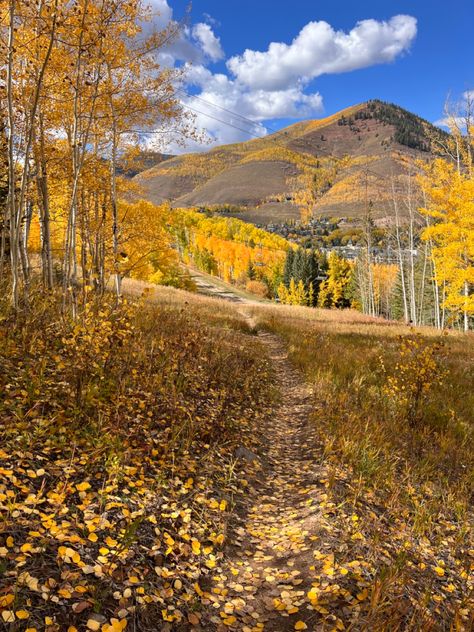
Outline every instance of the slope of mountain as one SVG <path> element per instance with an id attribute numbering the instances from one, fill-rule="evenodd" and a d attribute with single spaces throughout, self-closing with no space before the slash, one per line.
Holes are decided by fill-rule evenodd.
<path id="1" fill-rule="evenodd" d="M 238 144 L 223 146 L 204 153 L 172 157 L 136 176 L 149 200 L 158 203 L 169 200 L 176 207 L 207 207 L 238 212 L 242 218 L 255 223 L 277 223 L 300 217 L 301 209 L 315 207 L 315 214 L 341 217 L 362 215 L 370 202 L 375 217 L 383 218 L 391 215 L 393 191 L 400 197 L 403 191 L 408 157 L 428 158 L 437 151 L 438 142 L 445 140 L 446 133 L 398 106 L 375 100 L 349 108 L 324 119 L 300 122 L 269 136 Z"/>

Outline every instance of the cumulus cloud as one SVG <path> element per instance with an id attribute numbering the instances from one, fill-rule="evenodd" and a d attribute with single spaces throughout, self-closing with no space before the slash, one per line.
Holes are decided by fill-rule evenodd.
<path id="1" fill-rule="evenodd" d="M 194 112 L 198 129 L 207 131 L 212 141 L 211 145 L 245 140 L 253 136 L 262 136 L 268 132 L 263 123 L 268 120 L 309 118 L 320 114 L 323 108 L 323 97 L 316 91 L 311 91 L 309 83 L 321 75 L 348 72 L 378 64 L 391 62 L 409 49 L 417 33 L 417 21 L 413 16 L 398 15 L 385 22 L 369 19 L 358 22 L 349 32 L 338 31 L 325 21 L 309 22 L 290 43 L 272 42 L 265 51 L 248 50 L 227 60 L 227 73 L 213 72 L 207 66 L 225 58 L 221 41 L 214 31 L 218 24 L 209 16 L 205 16 L 205 21 L 182 29 L 179 37 L 160 53 L 160 63 L 169 66 L 184 63 L 186 90 L 194 94 L 182 95 L 183 105 Z M 151 0 L 153 10 L 157 13 L 156 24 L 161 28 L 173 21 L 173 13 L 167 0 Z M 194 144 L 190 149 L 202 149 L 202 145 Z"/>
<path id="2" fill-rule="evenodd" d="M 204 53 L 211 61 L 216 62 L 224 58 L 224 52 L 221 45 L 220 38 L 217 37 L 209 24 L 203 23 L 198 23 L 193 27 L 192 32 L 194 38 L 199 42 L 201 49 Z"/>
<path id="3" fill-rule="evenodd" d="M 284 118 L 297 118 L 316 113 L 322 109 L 322 98 L 319 93 L 311 94 L 305 94 L 299 86 L 290 87 L 284 90 L 252 90 L 221 73 L 213 73 L 203 66 L 188 66 L 185 77 L 188 84 L 200 88 L 199 99 L 201 103 L 201 110 L 203 103 L 221 110 L 226 109 L 237 113 L 238 118 L 246 118 L 261 122 L 265 120 Z"/>
<path id="4" fill-rule="evenodd" d="M 172 67 L 178 62 L 201 64 L 209 61 L 215 62 L 223 59 L 224 53 L 220 41 L 209 24 L 199 23 L 192 28 L 184 24 L 180 26 L 173 16 L 173 11 L 166 0 L 151 0 L 148 5 L 151 13 L 151 20 L 143 25 L 144 35 L 148 35 L 154 30 L 160 31 L 171 25 L 176 26 L 176 34 L 158 54 L 158 60 L 162 66 Z"/>
<path id="5" fill-rule="evenodd" d="M 390 62 L 409 48 L 417 33 L 417 23 L 415 18 L 407 15 L 398 15 L 385 22 L 379 22 L 373 19 L 360 21 L 349 33 L 335 30 L 325 21 L 311 22 L 305 26 L 291 44 L 279 43 L 271 43 L 266 52 L 247 50 L 241 55 L 233 57 L 227 61 L 228 68 L 239 82 L 255 89 L 274 90 L 282 89 L 299 81 L 307 82 L 323 74 L 347 72 L 376 64 Z"/>

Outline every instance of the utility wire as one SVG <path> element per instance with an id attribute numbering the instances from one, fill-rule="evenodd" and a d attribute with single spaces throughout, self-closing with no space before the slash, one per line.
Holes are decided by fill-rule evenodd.
<path id="1" fill-rule="evenodd" d="M 222 119 L 216 117 L 212 115 L 201 111 L 186 104 L 182 104 L 183 107 L 195 113 L 200 114 L 223 124 L 233 128 L 246 134 L 250 136 L 254 139 L 261 139 L 266 137 L 258 136 L 248 130 L 242 128 Z M 253 123 L 254 127 L 257 123 Z"/>
<path id="2" fill-rule="evenodd" d="M 200 114 L 229 127 L 231 127 L 247 135 L 256 140 L 261 140 L 265 139 L 284 149 L 288 149 L 288 146 L 269 135 L 268 137 L 264 136 L 257 136 L 253 133 L 234 124 L 212 115 L 197 109 L 185 103 L 181 103 L 182 107 L 196 114 Z M 254 121 L 228 109 L 217 105 L 199 97 L 194 97 L 180 88 L 176 90 L 189 97 L 198 99 L 207 104 L 220 109 L 232 115 L 245 121 L 254 126 L 258 124 Z M 310 152 L 305 152 L 293 147 L 291 150 L 298 154 L 307 157 Z M 281 131 L 264 125 L 262 127 L 275 133 L 283 132 Z M 305 139 L 301 139 L 304 144 L 310 149 L 312 145 Z"/>
<path id="3" fill-rule="evenodd" d="M 191 95 L 181 88 L 177 88 L 176 92 L 179 92 L 188 98 L 195 99 L 207 105 L 223 111 L 243 121 L 252 125 L 257 124 L 253 120 L 249 118 L 239 114 L 229 109 L 205 99 L 200 96 L 196 95 Z M 268 131 L 273 133 L 277 133 L 281 130 L 277 130 L 267 125 L 261 125 Z"/>

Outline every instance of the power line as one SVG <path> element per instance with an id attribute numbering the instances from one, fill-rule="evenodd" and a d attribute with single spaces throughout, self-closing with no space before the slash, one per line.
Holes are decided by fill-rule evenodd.
<path id="1" fill-rule="evenodd" d="M 265 137 L 258 136 L 247 130 L 237 126 L 222 119 L 216 117 L 212 115 L 201 111 L 186 104 L 182 104 L 183 107 L 195 113 L 200 114 L 230 127 L 231 127 L 248 135 L 255 139 L 261 139 Z M 257 123 L 251 123 L 255 126 Z"/>
<path id="2" fill-rule="evenodd" d="M 258 136 L 247 130 L 234 124 L 193 107 L 182 102 L 181 106 L 195 113 L 200 114 L 225 125 L 231 127 L 248 135 L 253 139 L 260 140 L 264 139 L 284 149 L 289 150 L 288 146 L 270 135 L 268 136 Z M 185 92 L 183 89 L 178 88 L 177 90 L 189 97 L 198 99 L 209 105 L 213 106 L 222 110 L 245 121 L 254 126 L 258 124 L 257 123 L 230 110 L 221 106 L 218 106 L 200 97 L 194 97 Z M 305 152 L 295 148 L 291 148 L 291 151 L 305 156 L 312 155 L 309 151 Z M 305 139 L 300 139 L 309 150 L 313 146 Z M 267 126 L 263 125 L 261 126 L 265 129 L 277 133 L 281 132 L 283 130 L 275 130 Z"/>
<path id="3" fill-rule="evenodd" d="M 191 95 L 181 88 L 177 88 L 177 92 L 179 92 L 189 98 L 198 100 L 210 106 L 223 111 L 235 117 L 240 119 L 245 122 L 255 125 L 256 123 L 251 119 L 222 106 L 205 99 L 200 96 L 196 95 Z M 268 131 L 273 133 L 277 133 L 281 130 L 277 130 L 267 125 L 261 125 Z"/>

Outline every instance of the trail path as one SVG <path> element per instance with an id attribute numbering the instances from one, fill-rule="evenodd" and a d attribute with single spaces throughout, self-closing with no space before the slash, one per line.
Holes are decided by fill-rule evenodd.
<path id="1" fill-rule="evenodd" d="M 196 286 L 198 293 L 226 300 L 238 304 L 260 304 L 263 302 L 268 302 L 237 288 L 230 284 L 225 282 L 221 279 L 188 266 L 186 268 Z"/>
<path id="2" fill-rule="evenodd" d="M 311 567 L 314 563 L 314 551 L 325 522 L 320 508 L 325 499 L 323 480 L 325 474 L 319 460 L 311 429 L 312 392 L 301 375 L 290 362 L 284 346 L 276 335 L 260 332 L 259 336 L 274 367 L 277 385 L 281 399 L 275 414 L 263 432 L 267 450 L 261 464 L 260 475 L 254 480 L 242 507 L 240 522 L 231 537 L 232 545 L 223 575 L 228 579 L 217 584 L 217 589 L 228 589 L 228 593 L 214 605 L 222 607 L 213 618 L 217 630 L 269 631 L 282 632 L 294 629 L 299 621 L 300 629 L 317 630 L 318 615 L 311 607 L 307 594 L 311 587 Z M 301 621 L 308 626 L 303 628 Z"/>

